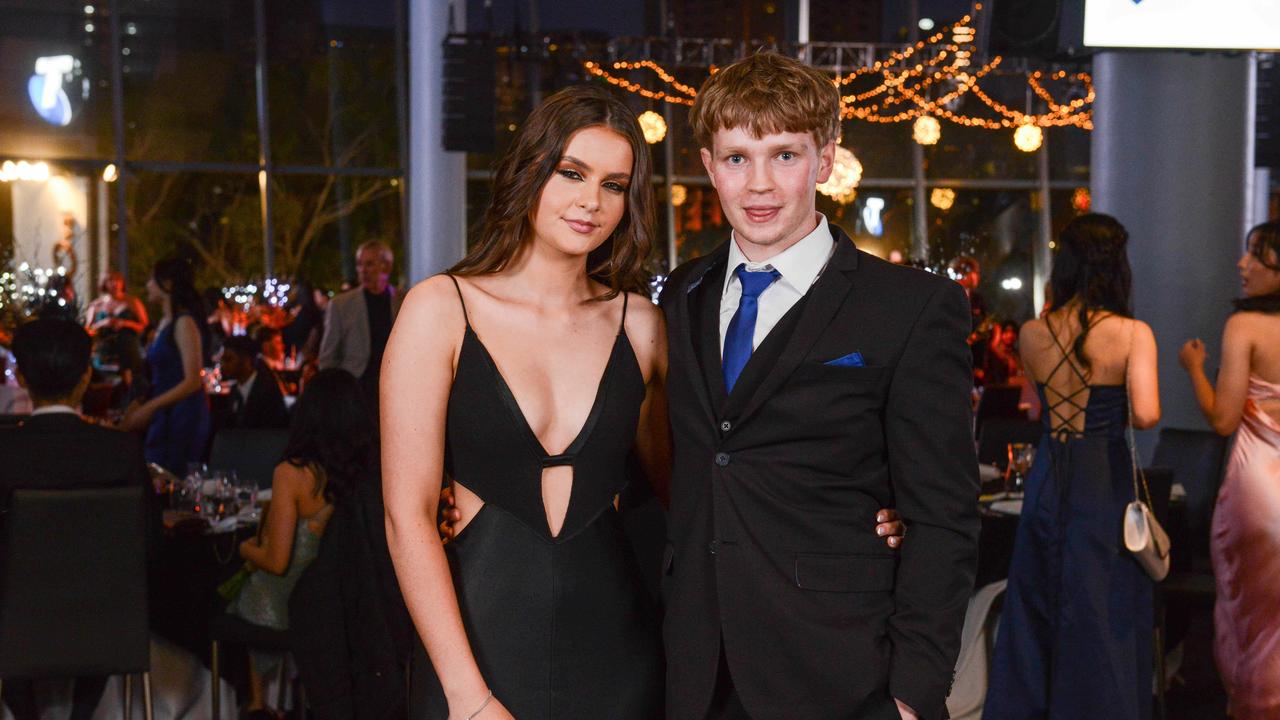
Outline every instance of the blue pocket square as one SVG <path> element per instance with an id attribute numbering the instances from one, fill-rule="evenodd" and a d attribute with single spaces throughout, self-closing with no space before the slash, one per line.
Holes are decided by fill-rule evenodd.
<path id="1" fill-rule="evenodd" d="M 824 365 L 830 366 L 853 367 L 865 367 L 865 362 L 860 352 L 855 351 L 842 357 L 825 362 Z"/>

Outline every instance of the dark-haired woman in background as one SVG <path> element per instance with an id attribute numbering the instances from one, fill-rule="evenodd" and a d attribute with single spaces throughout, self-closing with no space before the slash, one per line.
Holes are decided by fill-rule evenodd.
<path id="1" fill-rule="evenodd" d="M 1239 720 L 1260 720 L 1280 717 L 1280 578 L 1280 332 L 1280 222 L 1271 221 L 1253 228 L 1247 235 L 1248 247 L 1238 264 L 1245 298 L 1235 301 L 1236 312 L 1227 320 L 1222 339 L 1222 357 L 1216 389 L 1205 374 L 1206 349 L 1199 339 L 1187 341 L 1178 357 L 1190 376 L 1201 411 L 1219 435 L 1236 434 L 1214 510 L 1211 549 L 1217 588 L 1215 608 L 1215 657 L 1229 697 L 1231 715 Z"/>
<path id="2" fill-rule="evenodd" d="M 136 431 L 146 428 L 144 451 L 145 458 L 180 476 L 185 473 L 188 463 L 200 461 L 204 455 L 211 427 L 209 404 L 203 392 L 201 377 L 205 347 L 208 343 L 203 303 L 194 286 L 194 270 L 186 259 L 174 258 L 157 262 L 146 286 L 149 300 L 162 306 L 162 317 L 147 353 L 147 362 L 150 369 L 151 398 L 144 402 L 136 402 L 128 408 L 121 422 L 121 429 Z"/>
<path id="3" fill-rule="evenodd" d="M 316 374 L 307 385 L 295 409 L 287 449 L 275 469 L 272 482 L 272 498 L 262 533 L 241 543 L 240 555 L 256 568 L 226 611 L 254 624 L 281 630 L 288 630 L 288 599 L 300 576 L 318 552 L 321 537 L 335 506 L 348 500 L 361 482 L 377 479 L 377 436 L 358 380 L 342 369 L 327 369 Z M 268 653 L 251 652 L 250 697 L 245 709 L 249 713 L 264 710 L 264 680 L 281 659 Z"/>
<path id="4" fill-rule="evenodd" d="M 983 716 L 986 720 L 1075 718 L 1141 720 L 1151 715 L 1153 584 L 1122 545 L 1122 514 L 1133 497 L 1132 464 L 1126 440 L 1126 424 L 1148 429 L 1159 421 L 1156 342 L 1150 327 L 1130 316 L 1131 273 L 1125 253 L 1127 232 L 1113 217 L 1090 213 L 1072 220 L 1061 234 L 1050 280 L 1055 306 L 1044 318 L 1026 322 L 1019 337 L 1023 366 L 1037 384 L 1043 407 L 1044 432 L 1027 482 Z"/>

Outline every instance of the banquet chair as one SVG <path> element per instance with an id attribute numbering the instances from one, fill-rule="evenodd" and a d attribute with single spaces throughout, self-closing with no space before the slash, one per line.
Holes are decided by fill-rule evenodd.
<path id="1" fill-rule="evenodd" d="M 252 481 L 259 489 L 271 488 L 274 467 L 280 462 L 287 446 L 289 431 L 285 429 L 223 429 L 215 435 L 210 453 L 209 466 L 211 470 L 234 470 L 241 482 Z"/>
<path id="2" fill-rule="evenodd" d="M 124 675 L 124 717 L 131 717 L 133 675 L 142 675 L 145 718 L 152 720 L 146 560 L 146 513 L 142 486 L 98 489 L 14 490 L 8 514 L 0 578 L 0 678 L 60 678 L 80 676 Z"/>
<path id="3" fill-rule="evenodd" d="M 210 666 L 212 690 L 211 711 L 213 720 L 221 720 L 221 653 L 225 645 L 236 645 L 286 655 L 292 650 L 288 631 L 277 630 L 251 623 L 228 613 L 222 613 L 211 619 L 209 627 L 211 644 Z M 282 707 L 284 703 L 288 662 L 282 661 L 279 668 L 277 698 L 277 707 Z M 297 706 L 305 709 L 305 701 L 300 701 Z M 302 715 L 306 710 L 299 710 Z"/>
<path id="4" fill-rule="evenodd" d="M 1228 439 L 1209 431 L 1164 428 L 1160 431 L 1152 465 L 1173 469 L 1173 482 L 1181 485 L 1186 491 L 1187 526 L 1190 544 L 1189 550 L 1198 567 L 1207 568 L 1209 530 L 1217 493 L 1220 485 Z"/>

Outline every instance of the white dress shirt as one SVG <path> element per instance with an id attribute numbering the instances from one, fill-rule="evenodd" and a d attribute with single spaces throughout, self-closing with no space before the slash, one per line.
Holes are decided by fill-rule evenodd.
<path id="1" fill-rule="evenodd" d="M 244 383 L 238 383 L 235 391 L 240 395 L 241 403 L 242 407 L 247 404 L 253 386 L 259 374 L 255 371 Z"/>
<path id="2" fill-rule="evenodd" d="M 752 346 L 754 350 L 792 307 L 805 296 L 825 267 L 834 251 L 834 240 L 825 217 L 819 212 L 817 225 L 812 232 L 781 253 L 762 263 L 750 262 L 739 248 L 736 236 L 732 236 L 729 245 L 726 274 L 720 304 L 719 319 L 720 341 L 722 356 L 727 330 L 741 300 L 741 283 L 736 276 L 736 268 L 743 263 L 749 272 L 777 270 L 781 276 L 760 295 Z"/>

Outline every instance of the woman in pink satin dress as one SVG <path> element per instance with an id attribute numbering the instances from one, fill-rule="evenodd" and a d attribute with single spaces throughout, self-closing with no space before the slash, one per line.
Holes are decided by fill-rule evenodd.
<path id="1" fill-rule="evenodd" d="M 1200 339 L 1187 341 L 1178 357 L 1190 376 L 1201 411 L 1220 435 L 1235 435 L 1213 517 L 1211 547 L 1217 590 L 1215 610 L 1215 657 L 1229 697 L 1230 713 L 1238 720 L 1280 719 L 1280 422 L 1280 283 L 1280 222 L 1269 222 L 1250 230 L 1248 248 L 1238 264 L 1244 292 L 1224 330 L 1221 365 L 1216 390 L 1204 373 L 1206 351 Z"/>

